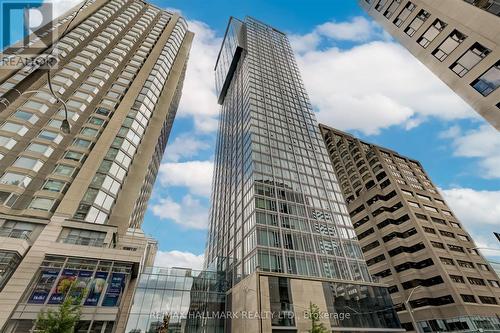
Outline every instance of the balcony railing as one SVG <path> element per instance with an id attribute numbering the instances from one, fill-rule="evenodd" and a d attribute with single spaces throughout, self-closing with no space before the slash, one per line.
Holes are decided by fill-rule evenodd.
<path id="1" fill-rule="evenodd" d="M 21 239 L 29 240 L 32 231 L 31 230 L 11 229 L 0 229 L 0 237 L 16 238 Z"/>
<path id="2" fill-rule="evenodd" d="M 107 247 L 108 244 L 104 243 L 104 239 L 94 239 L 82 237 L 74 236 L 67 236 L 69 237 L 61 238 L 59 241 L 63 243 L 69 244 L 80 245 L 98 247 Z"/>

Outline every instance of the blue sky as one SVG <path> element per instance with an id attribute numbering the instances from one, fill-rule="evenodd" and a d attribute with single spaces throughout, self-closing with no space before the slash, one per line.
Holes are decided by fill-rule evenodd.
<path id="1" fill-rule="evenodd" d="M 253 16 L 289 34 L 296 53 L 305 83 L 320 121 L 353 133 L 368 141 L 390 148 L 410 157 L 420 160 L 436 185 L 440 187 L 449 204 L 481 247 L 500 247 L 492 235 L 493 230 L 500 231 L 500 173 L 496 167 L 500 153 L 500 135 L 449 89 L 367 17 L 354 1 L 262 1 L 221 1 L 176 0 L 154 2 L 161 7 L 179 9 L 191 24 L 191 28 L 196 34 L 179 112 L 171 134 L 162 167 L 144 224 L 145 231 L 159 239 L 161 251 L 157 261 L 161 265 L 184 264 L 199 265 L 204 250 L 211 175 L 218 111 L 213 90 L 213 65 L 229 16 L 243 17 L 247 15 Z M 400 64 L 398 71 L 390 70 L 390 64 Z"/>
<path id="2" fill-rule="evenodd" d="M 355 0 L 241 0 L 237 1 L 217 0 L 154 0 L 159 7 L 179 10 L 186 17 L 195 36 L 181 102 L 150 203 L 143 227 L 146 232 L 158 239 L 160 248 L 157 263 L 163 266 L 200 266 L 204 252 L 218 112 L 213 84 L 213 68 L 228 18 L 234 16 L 241 18 L 247 15 L 253 16 L 289 34 L 304 81 L 319 120 L 329 125 L 355 134 L 366 140 L 395 150 L 402 154 L 420 161 L 455 213 L 475 239 L 479 246 L 500 248 L 492 233 L 500 229 L 500 135 L 429 71 L 370 20 L 357 5 Z M 58 0 L 58 9 L 62 10 L 77 2 L 73 0 Z"/>

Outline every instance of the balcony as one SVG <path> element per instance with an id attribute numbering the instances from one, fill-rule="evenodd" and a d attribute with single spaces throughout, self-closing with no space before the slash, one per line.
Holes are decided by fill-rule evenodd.
<path id="1" fill-rule="evenodd" d="M 10 238 L 23 239 L 28 241 L 32 232 L 31 230 L 13 229 L 0 229 L 0 237 L 6 237 Z"/>

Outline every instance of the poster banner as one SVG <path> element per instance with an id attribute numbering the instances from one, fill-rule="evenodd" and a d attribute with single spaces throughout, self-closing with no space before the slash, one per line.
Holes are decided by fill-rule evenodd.
<path id="1" fill-rule="evenodd" d="M 64 300 L 64 299 L 70 288 L 77 278 L 77 273 L 78 271 L 70 269 L 64 269 L 62 274 L 59 279 L 49 299 L 48 304 L 61 304 Z"/>
<path id="2" fill-rule="evenodd" d="M 74 305 L 75 304 L 77 304 L 81 303 L 85 293 L 88 293 L 88 287 L 90 282 L 92 278 L 93 272 L 91 271 L 78 271 L 78 275 L 75 283 L 71 289 L 69 293 L 69 296 L 75 299 Z"/>
<path id="3" fill-rule="evenodd" d="M 105 287 L 108 274 L 107 272 L 99 272 L 99 271 L 95 273 L 95 276 L 90 283 L 88 287 L 87 293 L 87 297 L 83 305 L 90 306 L 97 306 L 102 293 L 103 293 Z"/>
<path id="4" fill-rule="evenodd" d="M 126 274 L 122 273 L 112 273 L 110 281 L 103 301 L 101 306 L 118 306 L 120 297 L 125 287 Z"/>
<path id="5" fill-rule="evenodd" d="M 44 304 L 56 280 L 60 270 L 41 270 L 40 276 L 32 293 L 28 299 L 28 303 L 35 304 Z"/>

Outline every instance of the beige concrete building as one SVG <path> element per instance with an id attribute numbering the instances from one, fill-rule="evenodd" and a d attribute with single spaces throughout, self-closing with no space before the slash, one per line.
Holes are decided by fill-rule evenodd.
<path id="1" fill-rule="evenodd" d="M 412 309 L 421 332 L 453 332 L 457 331 L 476 332 L 499 332 L 500 328 L 500 281 L 493 268 L 478 251 L 474 242 L 453 213 L 419 162 L 408 158 L 388 149 L 364 142 L 348 134 L 323 125 L 319 125 L 327 148 L 359 240 L 371 275 L 390 286 L 389 291 L 403 326 L 409 330 L 413 329 L 408 311 Z"/>
<path id="2" fill-rule="evenodd" d="M 83 310 L 77 332 L 123 332 L 137 277 L 143 266 L 153 264 L 157 244 L 141 232 L 142 220 L 178 105 L 189 51 L 193 36 L 183 18 L 140 0 L 89 0 L 41 29 L 37 37 L 4 51 L 8 58 L 53 55 L 59 60 L 52 69 L 30 67 L 16 68 L 4 62 L 0 71 L 0 332 L 29 332 L 33 322 L 40 310 L 58 306 L 67 296 L 82 296 Z M 65 103 L 68 112 L 49 91 L 52 86 L 55 95 Z M 67 290 L 72 281 L 77 281 L 76 287 Z"/>
<path id="3" fill-rule="evenodd" d="M 500 131 L 500 89 L 497 89 L 500 84 L 500 2 L 496 0 L 369 0 L 358 0 L 360 5 L 390 34 L 394 37 L 417 58 L 491 124 Z"/>

